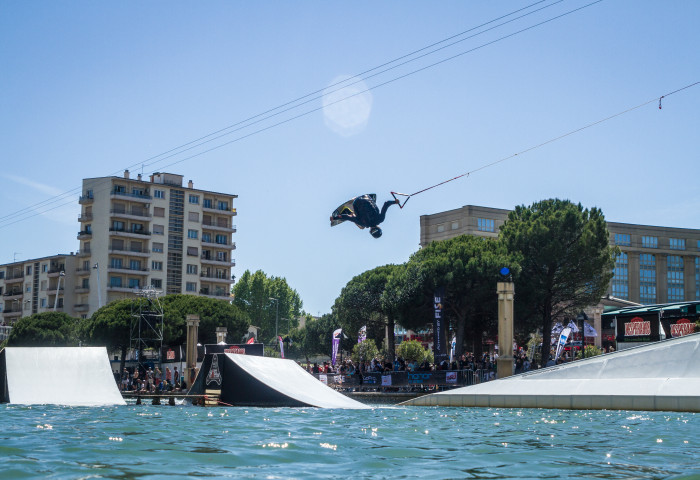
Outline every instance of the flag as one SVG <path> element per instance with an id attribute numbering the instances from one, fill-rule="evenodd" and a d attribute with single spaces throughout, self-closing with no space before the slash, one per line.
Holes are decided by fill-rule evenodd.
<path id="1" fill-rule="evenodd" d="M 281 336 L 278 336 L 278 339 L 280 347 L 280 352 L 281 358 L 285 359 L 284 355 L 284 351 L 283 340 Z"/>
<path id="2" fill-rule="evenodd" d="M 332 349 L 331 362 L 334 367 L 336 363 L 336 359 L 340 341 L 340 336 L 342 332 L 342 329 L 338 329 L 333 332 L 332 345 Z"/>
<path id="3" fill-rule="evenodd" d="M 453 336 L 451 343 L 450 358 L 450 362 L 453 362 L 455 354 L 456 346 L 456 336 Z"/>
<path id="4" fill-rule="evenodd" d="M 247 344 L 253 344 L 255 341 L 255 337 L 251 337 L 246 343 Z"/>
<path id="5" fill-rule="evenodd" d="M 571 330 L 568 326 L 561 331 L 561 332 L 557 346 L 555 358 L 555 362 L 558 359 L 569 336 L 571 332 Z"/>
<path id="6" fill-rule="evenodd" d="M 359 330 L 358 343 L 361 343 L 366 340 L 366 325 Z"/>

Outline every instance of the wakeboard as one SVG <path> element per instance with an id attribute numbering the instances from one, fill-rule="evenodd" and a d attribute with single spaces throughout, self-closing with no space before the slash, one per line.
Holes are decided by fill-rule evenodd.
<path id="1" fill-rule="evenodd" d="M 358 197 L 353 197 L 353 198 L 341 204 L 338 208 L 334 210 L 332 214 L 332 218 L 334 218 L 342 214 L 354 214 L 353 207 L 353 202 Z M 345 222 L 345 220 L 341 219 L 331 219 L 331 227 L 335 226 L 341 223 Z M 376 204 L 376 194 L 368 194 L 369 198 L 370 196 Z M 364 227 L 357 225 L 359 229 L 363 229 Z"/>

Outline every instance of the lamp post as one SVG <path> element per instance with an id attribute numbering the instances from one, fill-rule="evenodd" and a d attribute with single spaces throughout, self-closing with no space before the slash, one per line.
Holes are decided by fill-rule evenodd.
<path id="1" fill-rule="evenodd" d="M 59 295 L 61 279 L 65 276 L 65 272 L 64 271 L 60 271 L 57 284 L 56 291 L 54 306 L 53 310 L 54 312 L 57 310 L 58 300 L 58 295 Z"/>
<path id="2" fill-rule="evenodd" d="M 270 297 L 269 300 L 274 301 L 276 304 L 276 314 L 275 335 L 275 341 L 277 341 L 278 335 L 278 330 L 279 310 L 279 300 L 276 298 Z"/>
<path id="3" fill-rule="evenodd" d="M 92 267 L 97 271 L 97 282 L 98 302 L 98 309 L 102 307 L 101 288 L 100 278 L 99 267 L 99 263 L 94 263 L 96 264 Z"/>

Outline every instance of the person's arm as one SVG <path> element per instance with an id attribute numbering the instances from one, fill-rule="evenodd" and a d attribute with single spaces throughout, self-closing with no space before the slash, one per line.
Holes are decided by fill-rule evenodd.
<path id="1" fill-rule="evenodd" d="M 398 204 L 399 202 L 398 200 L 395 200 L 391 201 L 386 201 L 383 206 L 380 213 L 380 223 L 384 221 L 386 213 L 389 207 L 395 204 Z"/>

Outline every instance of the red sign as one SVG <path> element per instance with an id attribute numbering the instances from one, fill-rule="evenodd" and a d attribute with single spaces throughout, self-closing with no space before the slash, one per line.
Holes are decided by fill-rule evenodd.
<path id="1" fill-rule="evenodd" d="M 634 317 L 627 323 L 625 323 L 625 336 L 651 336 L 651 321 L 645 321 L 640 317 Z"/>
<path id="2" fill-rule="evenodd" d="M 694 333 L 695 325 L 685 318 L 682 318 L 675 323 L 677 324 L 671 325 L 671 331 L 672 337 L 678 337 Z"/>
<path id="3" fill-rule="evenodd" d="M 245 350 L 244 348 L 236 347 L 232 347 L 224 350 L 225 353 L 242 354 L 244 355 L 245 354 Z"/>
<path id="4" fill-rule="evenodd" d="M 166 353 L 166 359 L 169 360 L 175 360 L 175 352 L 171 349 L 169 349 Z"/>

